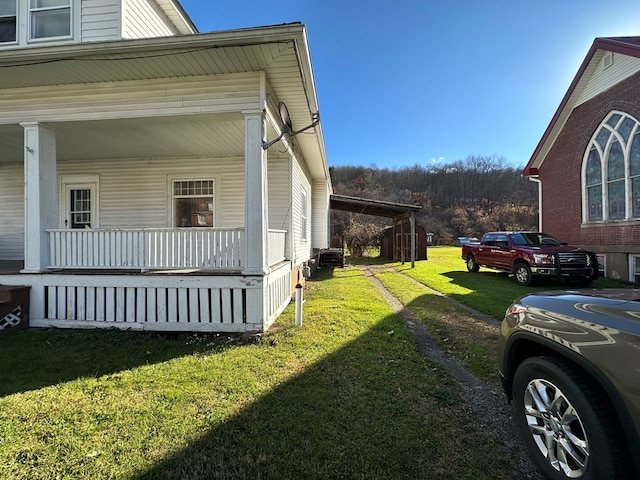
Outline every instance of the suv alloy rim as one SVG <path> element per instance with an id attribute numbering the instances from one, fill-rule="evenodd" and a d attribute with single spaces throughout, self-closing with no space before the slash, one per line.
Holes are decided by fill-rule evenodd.
<path id="1" fill-rule="evenodd" d="M 556 470 L 561 471 L 569 478 L 579 478 L 584 474 L 587 468 L 589 456 L 589 445 L 583 425 L 578 413 L 559 388 L 548 381 L 543 379 L 534 379 L 529 382 L 524 397 L 524 404 L 527 422 L 535 443 L 543 455 Z"/>

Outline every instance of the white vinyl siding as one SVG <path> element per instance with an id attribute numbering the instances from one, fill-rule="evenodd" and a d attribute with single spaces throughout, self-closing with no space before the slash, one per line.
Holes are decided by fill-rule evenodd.
<path id="1" fill-rule="evenodd" d="M 311 186 L 308 175 L 298 160 L 294 158 L 293 161 L 291 193 L 292 199 L 292 228 L 293 256 L 294 267 L 308 260 L 312 254 L 311 242 L 304 238 L 301 230 L 303 226 L 302 223 L 302 194 L 303 190 L 307 192 L 307 206 L 311 205 L 313 201 L 311 197 Z M 307 213 L 307 218 L 309 217 L 309 213 Z"/>
<path id="2" fill-rule="evenodd" d="M 576 106 L 583 103 L 614 86 L 626 78 L 631 76 L 640 71 L 640 59 L 620 54 L 613 53 L 613 64 L 605 69 L 603 62 L 599 62 L 576 103 Z M 599 52 L 601 57 L 604 52 Z"/>
<path id="3" fill-rule="evenodd" d="M 210 177 L 216 179 L 215 215 L 217 227 L 235 227 L 244 225 L 244 159 L 188 158 L 178 159 L 133 159 L 105 160 L 86 162 L 66 161 L 58 162 L 58 175 L 100 175 L 100 206 L 99 219 L 101 228 L 171 228 L 171 196 L 169 179 L 188 176 Z"/>
<path id="4" fill-rule="evenodd" d="M 313 182 L 313 188 L 312 221 L 312 246 L 315 250 L 329 247 L 329 206 L 330 192 L 326 181 L 317 180 Z"/>
<path id="5" fill-rule="evenodd" d="M 121 8 L 120 0 L 85 0 L 82 2 L 81 21 L 81 42 L 105 41 L 118 40 L 122 38 L 121 29 Z"/>
<path id="6" fill-rule="evenodd" d="M 258 73 L 224 75 L 218 78 L 204 77 L 105 83 L 101 84 L 7 89 L 0 91 L 0 124 L 15 124 L 37 120 L 41 122 L 144 117 L 202 113 L 235 112 L 255 108 L 259 105 L 260 77 Z"/>
<path id="7" fill-rule="evenodd" d="M 268 161 L 268 207 L 269 211 L 268 228 L 279 230 L 289 230 L 291 214 L 290 210 L 291 200 L 291 194 L 289 186 L 290 168 L 290 161 L 284 158 L 274 159 L 270 157 Z"/>
<path id="8" fill-rule="evenodd" d="M 101 160 L 89 162 L 59 161 L 57 167 L 59 176 L 99 176 L 100 185 L 99 194 L 99 223 L 101 228 L 166 228 L 171 226 L 170 209 L 171 193 L 168 189 L 168 178 L 186 175 L 216 177 L 216 228 L 244 226 L 244 158 L 226 158 L 136 159 Z M 3 220 L 0 226 L 0 260 L 18 260 L 24 257 L 24 221 L 23 166 L 18 164 L 0 165 L 0 201 L 3 206 Z"/>
<path id="9" fill-rule="evenodd" d="M 122 36 L 126 39 L 157 37 L 176 35 L 178 31 L 171 23 L 153 0 L 122 0 L 123 4 L 123 9 Z"/>
<path id="10" fill-rule="evenodd" d="M 24 170 L 22 163 L 0 164 L 0 205 L 2 205 L 2 222 L 0 222 L 0 260 L 22 260 L 24 256 Z"/>
<path id="11" fill-rule="evenodd" d="M 290 174 L 291 161 L 286 158 L 275 158 L 268 153 L 268 160 L 267 173 L 268 179 L 267 183 L 268 187 L 268 209 L 269 213 L 268 224 L 268 229 L 281 230 L 285 230 L 287 233 L 285 252 L 285 258 L 292 259 L 291 230 L 292 232 L 291 203 Z"/>

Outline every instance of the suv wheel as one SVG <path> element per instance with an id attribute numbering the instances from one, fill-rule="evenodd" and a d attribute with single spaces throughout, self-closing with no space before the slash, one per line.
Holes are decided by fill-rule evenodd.
<path id="1" fill-rule="evenodd" d="M 569 362 L 559 358 L 545 357 L 534 357 L 524 361 L 515 372 L 513 384 L 516 420 L 524 436 L 524 441 L 531 455 L 548 479 L 579 478 L 585 480 L 629 478 L 624 444 L 620 441 L 623 437 L 611 408 L 594 382 Z"/>
<path id="2" fill-rule="evenodd" d="M 530 286 L 533 282 L 533 276 L 529 265 L 521 261 L 514 266 L 513 272 L 514 278 L 517 283 L 522 286 Z"/>

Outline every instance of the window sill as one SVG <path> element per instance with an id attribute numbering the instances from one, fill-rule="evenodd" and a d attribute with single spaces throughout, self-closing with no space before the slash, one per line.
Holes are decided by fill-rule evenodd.
<path id="1" fill-rule="evenodd" d="M 640 219 L 631 219 L 629 220 L 610 220 L 594 222 L 583 222 L 580 228 L 591 228 L 610 227 L 629 226 L 633 226 L 640 225 Z"/>

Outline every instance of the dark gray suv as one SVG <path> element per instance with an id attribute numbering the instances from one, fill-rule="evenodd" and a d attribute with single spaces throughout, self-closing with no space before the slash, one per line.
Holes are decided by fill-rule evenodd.
<path id="1" fill-rule="evenodd" d="M 593 480 L 640 479 L 640 289 L 620 289 L 590 290 L 533 293 L 519 298 L 510 306 L 502 323 L 498 352 L 499 368 L 505 393 L 514 405 L 516 419 L 530 454 L 548 479 L 588 479 Z"/>

